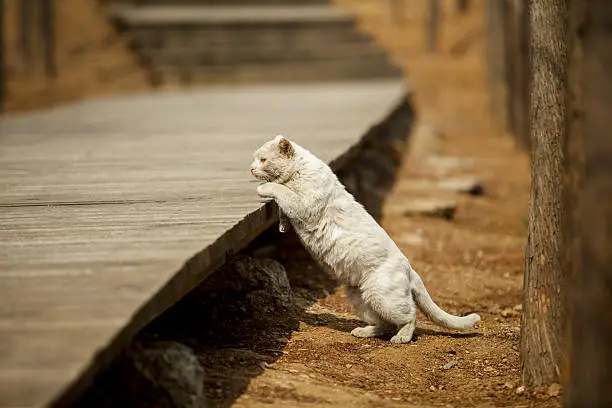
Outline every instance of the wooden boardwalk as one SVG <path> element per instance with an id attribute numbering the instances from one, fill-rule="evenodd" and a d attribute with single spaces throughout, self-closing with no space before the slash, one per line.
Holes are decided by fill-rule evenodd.
<path id="1" fill-rule="evenodd" d="M 255 192 L 256 184 L 248 170 L 253 150 L 277 133 L 286 134 L 328 161 L 342 157 L 372 125 L 382 121 L 403 96 L 402 84 L 396 81 L 363 82 L 206 89 L 199 92 L 148 94 L 83 103 L 46 112 L 0 120 L 0 407 L 30 407 L 69 403 L 118 352 L 136 332 L 219 266 L 231 253 L 236 252 L 276 220 L 273 206 L 261 204 Z"/>

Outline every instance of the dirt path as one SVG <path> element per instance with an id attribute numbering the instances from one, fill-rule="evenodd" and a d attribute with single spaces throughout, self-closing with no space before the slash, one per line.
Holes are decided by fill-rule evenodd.
<path id="1" fill-rule="evenodd" d="M 419 119 L 411 156 L 407 158 L 394 191 L 387 203 L 382 224 L 408 256 L 436 301 L 446 310 L 460 315 L 476 309 L 484 319 L 477 330 L 467 333 L 455 333 L 440 329 L 419 314 L 415 341 L 408 345 L 393 345 L 386 339 L 354 339 L 348 331 L 361 324 L 347 306 L 341 290 L 310 306 L 288 339 L 277 339 L 282 343 L 287 342 L 279 359 L 266 367 L 264 373 L 250 382 L 244 394 L 234 403 L 235 407 L 281 406 L 285 407 L 321 405 L 354 407 L 387 406 L 561 406 L 555 389 L 520 394 L 519 361 L 518 349 L 522 274 L 529 188 L 529 169 L 526 155 L 515 150 L 512 140 L 493 125 L 488 111 L 482 63 L 481 16 L 462 17 L 465 22 L 443 32 L 443 51 L 434 57 L 414 50 L 421 45 L 420 30 L 405 28 L 400 32 L 382 31 L 386 25 L 380 6 L 366 1 L 353 8 L 364 15 L 364 27 L 377 35 L 380 41 L 406 59 L 410 80 L 415 89 Z M 416 180 L 447 179 L 461 176 L 477 177 L 484 182 L 484 195 L 476 196 L 437 191 L 413 185 Z M 425 217 L 408 217 L 402 214 L 405 205 L 420 198 L 432 198 L 457 201 L 457 209 L 453 220 Z M 443 137 L 432 136 L 427 126 L 436 128 Z M 456 166 L 443 166 L 457 160 L 451 158 L 465 159 Z"/>

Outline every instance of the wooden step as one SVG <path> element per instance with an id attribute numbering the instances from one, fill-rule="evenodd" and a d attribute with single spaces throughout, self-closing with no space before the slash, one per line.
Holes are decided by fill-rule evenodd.
<path id="1" fill-rule="evenodd" d="M 121 21 L 131 26 L 190 25 L 200 24 L 213 25 L 240 24 L 279 24 L 347 22 L 351 23 L 355 20 L 350 14 L 335 8 L 323 5 L 271 6 L 214 6 L 192 5 L 180 6 L 176 5 L 170 6 L 145 6 L 119 5 L 109 6 L 109 14 L 111 18 Z"/>
<path id="2" fill-rule="evenodd" d="M 235 5 L 246 6 L 268 6 L 273 5 L 277 6 L 282 5 L 329 5 L 332 0 L 114 0 L 111 2 L 117 4 L 140 5 L 164 5 L 168 6 L 183 5 L 189 5 L 208 6 L 212 5 L 221 6 Z"/>
<path id="3" fill-rule="evenodd" d="M 266 50 L 259 49 L 255 50 L 249 47 L 240 47 L 229 49 L 213 49 L 165 48 L 157 50 L 137 50 L 137 54 L 146 65 L 173 64 L 183 64 L 200 67 L 245 64 L 258 64 L 262 65 L 277 64 L 287 61 L 292 62 L 323 60 L 332 60 L 349 59 L 351 63 L 360 63 L 360 61 L 372 58 L 378 58 L 387 59 L 386 54 L 373 46 L 345 46 L 332 45 L 320 47 L 313 47 L 306 49 L 288 47 Z"/>
<path id="4" fill-rule="evenodd" d="M 183 86 L 194 85 L 217 84 L 258 83 L 276 83 L 321 81 L 369 79 L 378 78 L 400 78 L 401 70 L 391 65 L 383 58 L 376 59 L 372 58 L 360 61 L 329 60 L 302 62 L 288 61 L 281 63 L 264 66 L 260 64 L 251 64 L 216 66 L 203 68 L 191 67 L 179 65 L 151 66 L 152 80 L 157 86 L 175 85 L 179 84 Z"/>
<path id="5" fill-rule="evenodd" d="M 227 81 L 234 74 L 236 82 L 249 78 L 258 81 L 268 78 L 272 82 L 292 77 L 296 80 L 373 78 L 395 76 L 400 72 L 390 65 L 384 53 L 364 34 L 358 31 L 353 17 L 328 5 L 253 6 L 161 5 L 125 5 L 113 7 L 110 12 L 113 19 L 130 34 L 132 48 L 139 57 L 142 64 L 150 69 L 153 84 L 177 81 L 184 84 L 200 82 L 196 78 L 206 78 L 204 82 Z"/>
<path id="6" fill-rule="evenodd" d="M 352 24 L 337 25 L 324 23 L 312 24 L 274 25 L 258 25 L 244 24 L 229 26 L 202 25 L 182 26 L 171 25 L 156 27 L 130 27 L 129 31 L 133 40 L 147 47 L 159 48 L 165 46 L 199 45 L 204 46 L 227 46 L 236 44 L 246 46 L 266 46 L 270 44 L 286 44 L 290 46 L 304 45 L 315 46 L 341 42 L 362 44 L 372 42 L 368 36 L 356 30 Z"/>

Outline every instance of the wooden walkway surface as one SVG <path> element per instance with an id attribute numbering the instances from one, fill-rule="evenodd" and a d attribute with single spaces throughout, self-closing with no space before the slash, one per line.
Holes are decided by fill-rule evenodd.
<path id="1" fill-rule="evenodd" d="M 256 184 L 248 170 L 254 149 L 277 133 L 284 133 L 329 161 L 339 158 L 398 103 L 403 94 L 402 85 L 396 81 L 367 82 L 208 89 L 198 92 L 154 94 L 87 102 L 50 111 L 0 120 L 0 407 L 31 407 L 70 402 L 133 336 L 144 325 L 177 300 L 224 261 L 228 255 L 242 247 L 275 221 L 273 207 L 261 204 L 255 192 Z"/>

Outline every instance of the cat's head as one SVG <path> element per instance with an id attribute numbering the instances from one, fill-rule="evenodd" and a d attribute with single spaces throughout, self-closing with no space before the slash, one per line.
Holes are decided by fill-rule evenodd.
<path id="1" fill-rule="evenodd" d="M 281 135 L 277 135 L 274 139 L 263 144 L 260 148 L 256 150 L 253 156 L 254 158 L 250 168 L 251 173 L 259 180 L 270 182 L 284 183 L 290 179 L 295 173 L 298 165 L 295 159 L 296 153 L 296 149 L 292 142 Z"/>

